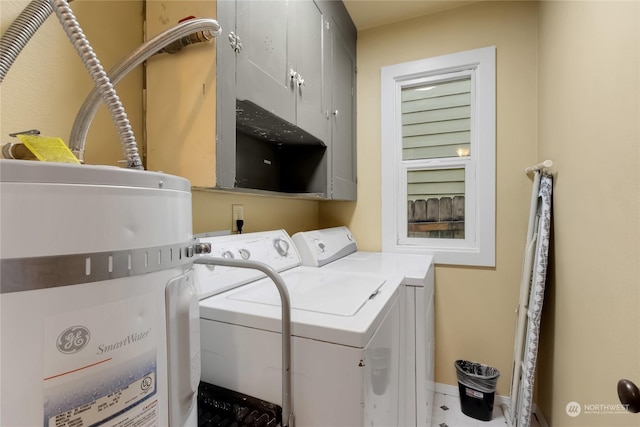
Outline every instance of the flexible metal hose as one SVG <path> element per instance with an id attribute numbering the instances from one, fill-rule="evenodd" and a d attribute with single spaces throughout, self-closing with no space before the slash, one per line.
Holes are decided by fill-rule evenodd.
<path id="1" fill-rule="evenodd" d="M 53 6 L 49 0 L 33 0 L 20 14 L 12 24 L 7 29 L 0 39 L 0 85 L 16 59 L 31 38 L 40 27 L 53 12 Z"/>
<path id="2" fill-rule="evenodd" d="M 221 29 L 217 21 L 210 19 L 193 19 L 183 22 L 163 32 L 144 43 L 123 58 L 110 69 L 108 73 L 111 83 L 115 85 L 134 68 L 150 57 L 165 50 L 166 46 L 175 46 L 174 43 L 180 43 L 184 46 L 190 43 L 209 40 L 220 35 Z M 83 161 L 85 143 L 89 127 L 100 105 L 100 93 L 94 88 L 84 101 L 74 121 L 69 140 L 69 147 L 78 158 Z"/>
<path id="3" fill-rule="evenodd" d="M 51 0 L 56 14 L 67 35 L 83 62 L 108 109 L 116 126 L 127 162 L 128 168 L 143 169 L 136 143 L 128 118 L 111 82 L 90 45 L 66 0 Z"/>
<path id="4" fill-rule="evenodd" d="M 168 44 L 161 49 L 158 53 L 165 53 L 172 54 L 191 44 L 209 41 L 220 34 L 221 32 L 219 25 L 215 21 L 207 19 L 202 20 L 208 22 L 214 21 L 209 25 L 204 23 L 204 27 L 209 29 L 195 32 Z M 218 30 L 214 32 L 213 28 L 217 26 Z M 196 28 L 203 28 L 199 26 Z M 194 20 L 196 18 L 190 18 Z"/>
<path id="5" fill-rule="evenodd" d="M 291 344 L 292 340 L 291 329 L 291 305 L 289 292 L 285 282 L 281 275 L 271 266 L 262 262 L 250 260 L 245 260 L 210 257 L 203 256 L 199 258 L 194 258 L 194 264 L 214 265 L 258 270 L 266 274 L 271 280 L 278 290 L 281 302 L 281 335 L 282 371 L 282 427 L 295 427 L 295 416 L 293 411 L 292 394 L 292 357 Z M 209 249 L 206 253 L 210 253 L 210 246 Z"/>

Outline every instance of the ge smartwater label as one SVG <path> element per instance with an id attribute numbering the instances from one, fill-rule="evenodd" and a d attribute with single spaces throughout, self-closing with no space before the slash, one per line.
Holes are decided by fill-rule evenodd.
<path id="1" fill-rule="evenodd" d="M 102 425 L 116 427 L 140 427 L 157 425 L 159 419 L 157 394 L 157 332 L 164 319 L 160 317 L 152 296 L 145 296 L 45 318 L 44 373 L 44 427 L 84 427 Z"/>

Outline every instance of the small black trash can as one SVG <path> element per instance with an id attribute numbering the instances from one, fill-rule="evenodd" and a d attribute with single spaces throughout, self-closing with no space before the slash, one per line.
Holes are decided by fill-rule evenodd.
<path id="1" fill-rule="evenodd" d="M 495 368 L 475 362 L 463 360 L 457 360 L 455 363 L 462 412 L 466 415 L 482 421 L 490 421 L 492 416 L 496 386 L 500 372 Z"/>

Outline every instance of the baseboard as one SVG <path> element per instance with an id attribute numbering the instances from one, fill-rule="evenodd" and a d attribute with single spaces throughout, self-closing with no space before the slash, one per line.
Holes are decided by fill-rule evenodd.
<path id="1" fill-rule="evenodd" d="M 539 407 L 534 403 L 533 405 L 530 423 L 531 426 L 536 427 L 549 427 L 543 414 Z M 509 418 L 510 417 L 509 406 L 505 405 L 502 408 L 505 415 L 506 421 L 508 427 L 513 427 Z"/>
<path id="2" fill-rule="evenodd" d="M 457 386 L 439 383 L 435 383 L 435 392 L 437 393 L 454 396 L 459 396 L 459 391 Z M 538 422 L 540 427 L 549 427 L 543 414 L 539 407 L 534 402 L 533 409 L 533 414 L 536 418 Z M 494 398 L 494 405 L 498 405 L 500 406 L 509 408 L 510 406 L 511 400 L 509 396 L 497 395 Z"/>
<path id="3" fill-rule="evenodd" d="M 534 403 L 533 408 L 533 413 L 537 419 L 540 426 L 541 427 L 549 427 L 548 423 L 547 423 L 545 418 L 544 415 L 540 409 L 537 404 Z"/>

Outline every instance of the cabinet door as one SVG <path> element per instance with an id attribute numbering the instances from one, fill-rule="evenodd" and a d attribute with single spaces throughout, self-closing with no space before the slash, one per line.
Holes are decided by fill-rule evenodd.
<path id="1" fill-rule="evenodd" d="M 331 150 L 331 199 L 356 200 L 356 152 L 355 105 L 356 81 L 355 37 L 347 37 L 336 21 L 332 19 L 330 23 L 331 27 L 331 36 L 332 90 L 332 121 L 331 131 L 332 135 Z"/>
<path id="2" fill-rule="evenodd" d="M 328 46 L 323 45 L 324 21 L 323 14 L 316 1 L 294 1 L 289 3 L 289 17 L 291 30 L 289 34 L 289 51 L 291 52 L 289 68 L 297 73 L 297 77 L 293 81 L 292 90 L 296 92 L 297 97 L 296 110 L 296 125 L 324 142 L 328 143 L 329 130 L 328 115 L 328 103 L 329 97 L 328 86 L 325 82 L 326 66 L 326 59 L 325 48 L 328 55 Z"/>
<path id="3" fill-rule="evenodd" d="M 216 40 L 215 44 L 216 48 L 216 117 L 215 126 L 216 130 L 215 175 L 215 186 L 222 188 L 234 188 L 236 179 L 236 54 L 230 39 L 231 33 L 236 33 L 236 1 L 216 1 L 217 19 L 222 28 L 223 32 Z M 200 139 L 207 136 L 203 134 Z"/>
<path id="4" fill-rule="evenodd" d="M 287 45 L 287 1 L 237 1 L 236 25 L 237 33 L 243 47 L 237 55 L 236 86 L 236 97 L 240 100 L 249 100 L 291 123 L 295 123 L 295 94 L 291 89 L 291 81 L 288 67 L 289 63 Z"/>

